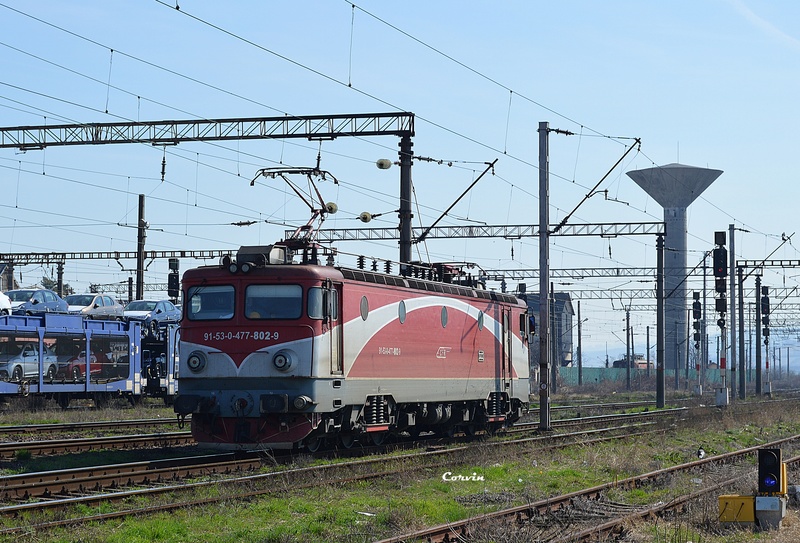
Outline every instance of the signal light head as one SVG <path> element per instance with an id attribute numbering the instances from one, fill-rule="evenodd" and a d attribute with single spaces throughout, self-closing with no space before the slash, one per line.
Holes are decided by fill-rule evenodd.
<path id="1" fill-rule="evenodd" d="M 714 277 L 727 277 L 727 250 L 723 247 L 718 247 L 713 250 L 713 259 Z"/>
<path id="2" fill-rule="evenodd" d="M 758 449 L 758 491 L 761 493 L 776 493 L 782 491 L 783 483 L 783 470 L 781 454 L 781 449 Z"/>

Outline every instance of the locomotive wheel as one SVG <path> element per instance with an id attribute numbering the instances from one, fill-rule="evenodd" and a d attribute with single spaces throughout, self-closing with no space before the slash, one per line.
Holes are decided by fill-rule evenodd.
<path id="1" fill-rule="evenodd" d="M 345 449 L 350 449 L 354 446 L 356 439 L 354 435 L 350 434 L 339 434 L 339 444 Z"/>
<path id="2" fill-rule="evenodd" d="M 316 452 L 321 449 L 325 442 L 325 438 L 319 436 L 315 436 L 310 438 L 305 441 L 305 446 L 308 451 L 312 453 Z"/>
<path id="3" fill-rule="evenodd" d="M 372 443 L 376 446 L 380 446 L 386 443 L 391 435 L 387 432 L 375 432 L 370 434 L 371 439 Z"/>
<path id="4" fill-rule="evenodd" d="M 495 436 L 499 430 L 503 427 L 502 423 L 490 423 L 487 428 L 487 434 L 490 436 Z"/>

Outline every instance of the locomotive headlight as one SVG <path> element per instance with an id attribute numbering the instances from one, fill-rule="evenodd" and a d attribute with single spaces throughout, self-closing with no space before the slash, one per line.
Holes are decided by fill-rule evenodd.
<path id="1" fill-rule="evenodd" d="M 304 409 L 313 403 L 310 397 L 304 396 L 297 396 L 293 401 L 293 405 L 295 409 L 300 410 Z"/>
<path id="2" fill-rule="evenodd" d="M 188 368 L 191 372 L 195 373 L 199 373 L 205 368 L 207 360 L 205 354 L 199 351 L 195 351 L 191 353 L 186 362 Z"/>
<path id="3" fill-rule="evenodd" d="M 288 371 L 292 365 L 293 361 L 292 353 L 290 351 L 282 350 L 275 354 L 272 361 L 275 368 L 281 371 Z"/>

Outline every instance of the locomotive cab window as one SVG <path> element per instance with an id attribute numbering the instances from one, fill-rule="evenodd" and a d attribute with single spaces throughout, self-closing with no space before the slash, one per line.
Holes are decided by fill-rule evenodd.
<path id="1" fill-rule="evenodd" d="M 231 285 L 220 285 L 218 286 L 203 286 L 191 287 L 187 293 L 187 318 L 190 320 L 224 320 L 231 319 L 234 314 L 234 287 Z"/>
<path id="2" fill-rule="evenodd" d="M 249 319 L 296 319 L 302 317 L 303 307 L 303 288 L 299 285 L 249 285 L 245 293 L 245 316 Z"/>
<path id="3" fill-rule="evenodd" d="M 307 312 L 309 317 L 313 319 L 320 319 L 329 318 L 332 320 L 338 320 L 338 300 L 337 291 L 333 289 L 314 287 L 309 289 L 308 296 Z"/>

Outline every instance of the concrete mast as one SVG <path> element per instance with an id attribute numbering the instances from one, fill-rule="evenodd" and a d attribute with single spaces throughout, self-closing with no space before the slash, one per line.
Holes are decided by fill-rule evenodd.
<path id="1" fill-rule="evenodd" d="M 664 221 L 666 226 L 664 268 L 665 356 L 665 369 L 677 369 L 686 358 L 687 338 L 687 291 L 685 278 L 687 273 L 687 207 L 724 172 L 721 171 L 673 163 L 668 165 L 627 172 L 628 176 L 659 204 L 663 207 Z"/>

